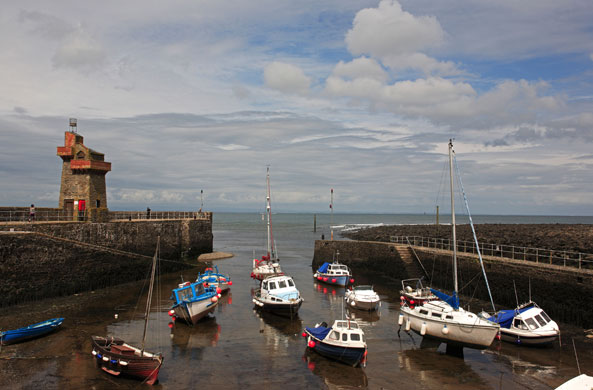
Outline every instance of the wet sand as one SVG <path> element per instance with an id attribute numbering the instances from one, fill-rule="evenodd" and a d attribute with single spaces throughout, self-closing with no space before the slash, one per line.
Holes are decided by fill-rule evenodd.
<path id="1" fill-rule="evenodd" d="M 466 349 L 463 358 L 446 355 L 444 345 L 436 346 L 414 334 L 398 333 L 397 318 L 399 311 L 399 282 L 385 278 L 379 273 L 355 274 L 356 284 L 373 284 L 383 300 L 379 313 L 350 312 L 342 306 L 344 290 L 316 283 L 312 278 L 310 247 L 298 242 L 284 242 L 281 263 L 284 271 L 292 275 L 305 301 L 295 320 L 255 312 L 250 297 L 257 285 L 250 277 L 252 250 L 246 243 L 251 241 L 250 237 L 238 237 L 234 232 L 217 235 L 218 246 L 236 255 L 232 258 L 216 261 L 220 270 L 231 275 L 233 282 L 230 294 L 225 295 L 213 316 L 193 327 L 178 323 L 170 330 L 168 313 L 170 291 L 181 281 L 180 274 L 163 275 L 155 295 L 147 351 L 163 351 L 165 359 L 155 388 L 170 389 L 200 388 L 333 389 L 367 388 L 374 389 L 551 389 L 578 374 L 572 344 L 575 338 L 581 371 L 593 375 L 593 340 L 585 338 L 583 330 L 560 324 L 563 344 L 543 349 L 528 348 L 497 342 L 484 351 Z M 54 317 L 66 317 L 62 329 L 45 337 L 14 345 L 4 346 L 0 352 L 0 382 L 3 388 L 18 389 L 139 388 L 140 381 L 113 377 L 97 369 L 91 351 L 90 335 L 117 335 L 138 344 L 142 334 L 142 316 L 146 295 L 145 282 L 136 282 L 103 290 L 0 309 L 0 328 L 11 329 Z M 308 351 L 300 334 L 303 327 L 323 321 L 330 322 L 341 317 L 343 313 L 357 319 L 365 333 L 369 349 L 367 368 L 352 368 L 326 359 Z M 206 264 L 181 272 L 184 280 L 191 280 Z"/>

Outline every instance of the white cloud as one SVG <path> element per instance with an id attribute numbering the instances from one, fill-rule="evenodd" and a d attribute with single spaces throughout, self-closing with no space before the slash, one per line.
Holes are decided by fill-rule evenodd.
<path id="1" fill-rule="evenodd" d="M 332 73 L 335 76 L 348 79 L 367 78 L 373 79 L 382 82 L 388 81 L 388 75 L 382 67 L 373 59 L 365 57 L 359 57 L 347 63 L 340 61 L 335 67 Z"/>
<path id="2" fill-rule="evenodd" d="M 285 93 L 302 94 L 307 94 L 308 92 L 311 81 L 298 66 L 281 62 L 272 62 L 265 67 L 264 72 L 264 79 L 266 86 L 280 91 Z"/>
<path id="3" fill-rule="evenodd" d="M 429 16 L 417 17 L 403 10 L 398 2 L 393 0 L 382 0 L 377 8 L 367 8 L 358 12 L 353 23 L 353 28 L 346 34 L 346 42 L 351 53 L 356 55 L 369 54 L 374 57 L 383 58 L 395 55 L 409 54 L 436 46 L 444 40 L 444 32 L 435 17 Z"/>

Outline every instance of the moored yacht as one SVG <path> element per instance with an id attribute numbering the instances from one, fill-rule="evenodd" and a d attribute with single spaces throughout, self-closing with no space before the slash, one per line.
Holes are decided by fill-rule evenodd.
<path id="1" fill-rule="evenodd" d="M 267 187 L 266 205 L 267 227 L 267 254 L 262 256 L 261 259 L 253 259 L 253 266 L 251 276 L 253 278 L 261 281 L 269 276 L 276 276 L 283 275 L 279 262 L 279 260 L 273 236 L 272 225 L 271 202 L 271 194 L 270 183 L 269 166 L 267 169 L 266 181 Z"/>
<path id="2" fill-rule="evenodd" d="M 446 343 L 454 349 L 466 347 L 481 349 L 489 347 L 500 330 L 499 324 L 462 309 L 459 304 L 458 292 L 457 263 L 457 250 L 454 201 L 453 190 L 453 147 L 451 139 L 449 145 L 449 154 L 452 230 L 454 291 L 451 296 L 431 288 L 431 292 L 439 299 L 433 299 L 426 293 L 428 299 L 417 302 L 414 298 L 414 289 L 408 288 L 402 281 L 402 288 L 401 307 L 398 322 L 400 326 L 404 325 L 406 331 L 412 330 L 423 336 L 435 339 Z M 481 255 L 477 245 L 484 278 L 490 294 L 487 278 L 482 263 Z M 421 286 L 415 290 L 417 295 L 425 295 L 424 291 Z M 473 224 L 467 205 L 467 200 L 464 194 L 470 222 L 473 232 Z"/>

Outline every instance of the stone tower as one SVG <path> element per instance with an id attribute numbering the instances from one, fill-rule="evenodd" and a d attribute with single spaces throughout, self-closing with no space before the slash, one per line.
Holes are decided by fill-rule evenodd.
<path id="1" fill-rule="evenodd" d="M 64 146 L 57 146 L 57 155 L 63 159 L 59 204 L 58 208 L 63 209 L 68 219 L 93 221 L 98 222 L 107 220 L 108 213 L 106 191 L 105 176 L 111 169 L 111 162 L 104 162 L 104 154 L 95 151 L 83 145 L 83 136 L 76 133 L 76 119 L 70 118 L 70 124 L 71 130 L 65 132 Z"/>

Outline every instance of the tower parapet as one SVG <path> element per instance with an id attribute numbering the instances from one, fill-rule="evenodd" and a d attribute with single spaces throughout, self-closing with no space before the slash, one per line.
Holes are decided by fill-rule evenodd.
<path id="1" fill-rule="evenodd" d="M 104 161 L 104 154 L 93 150 L 84 145 L 84 139 L 82 135 L 76 133 L 71 120 L 71 130 L 65 132 L 64 146 L 57 146 L 57 155 L 63 160 L 59 203 L 58 207 L 64 210 L 66 215 L 76 220 L 104 221 L 108 215 L 105 176 L 111 169 L 111 163 Z"/>

